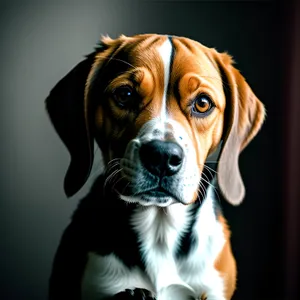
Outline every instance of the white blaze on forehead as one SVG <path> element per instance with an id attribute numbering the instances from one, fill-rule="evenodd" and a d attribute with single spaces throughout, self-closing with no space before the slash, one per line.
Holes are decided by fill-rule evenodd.
<path id="1" fill-rule="evenodd" d="M 164 66 L 164 87 L 161 112 L 160 116 L 161 120 L 161 121 L 165 122 L 167 118 L 166 102 L 167 100 L 167 92 L 170 76 L 171 59 L 172 53 L 172 45 L 169 39 L 167 39 L 158 49 L 158 51 L 161 56 Z"/>

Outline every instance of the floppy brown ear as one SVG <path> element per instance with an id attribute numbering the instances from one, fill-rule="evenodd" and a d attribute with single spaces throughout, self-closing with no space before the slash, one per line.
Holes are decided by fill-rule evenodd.
<path id="1" fill-rule="evenodd" d="M 246 81 L 237 69 L 233 67 L 231 57 L 225 53 L 217 54 L 216 60 L 223 78 L 223 86 L 226 98 L 226 129 L 218 165 L 218 182 L 220 190 L 226 200 L 233 205 L 239 205 L 245 196 L 245 189 L 240 172 L 238 162 L 240 153 L 254 137 L 258 132 L 263 122 L 265 115 L 265 110 L 263 105 L 255 95 Z"/>
<path id="2" fill-rule="evenodd" d="M 71 157 L 71 161 L 64 180 L 64 189 L 67 196 L 70 197 L 76 193 L 85 183 L 90 173 L 93 161 L 93 141 L 88 135 L 84 114 L 84 94 L 85 84 L 96 54 L 92 53 L 83 61 L 77 65 L 63 78 L 59 81 L 51 91 L 46 100 L 46 108 L 53 124 L 58 134 L 68 149 Z"/>

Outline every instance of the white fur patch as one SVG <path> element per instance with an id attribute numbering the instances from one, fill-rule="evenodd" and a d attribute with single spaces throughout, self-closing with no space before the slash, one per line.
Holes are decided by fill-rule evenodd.
<path id="1" fill-rule="evenodd" d="M 147 275 L 145 274 L 137 267 L 130 269 L 126 266 L 123 263 L 119 258 L 112 254 L 105 256 L 101 256 L 94 253 L 89 253 L 86 269 L 82 282 L 82 300 L 98 300 L 105 299 L 126 289 L 143 288 L 152 291 L 153 287 Z"/>
<path id="2" fill-rule="evenodd" d="M 161 56 L 164 66 L 164 89 L 162 103 L 160 118 L 161 118 L 161 122 L 164 123 L 167 119 L 167 112 L 166 108 L 167 96 L 167 91 L 170 78 L 171 59 L 172 51 L 172 45 L 169 39 L 168 39 L 159 47 L 158 51 Z"/>
<path id="3" fill-rule="evenodd" d="M 181 235 L 186 229 L 191 217 L 190 212 L 190 207 L 179 204 L 175 204 L 163 209 L 154 206 L 146 208 L 141 207 L 136 210 L 131 221 L 134 229 L 138 234 L 141 245 L 141 249 L 146 268 L 145 273 L 137 267 L 129 269 L 115 255 L 101 256 L 90 254 L 83 281 L 83 300 L 104 299 L 126 289 L 131 289 L 135 287 L 148 289 L 156 295 L 158 300 L 164 300 L 172 297 L 172 300 L 186 300 L 190 294 L 197 300 L 204 292 L 207 296 L 207 300 L 225 300 L 223 280 L 214 267 L 214 262 L 224 246 L 225 241 L 222 226 L 217 220 L 214 212 L 213 203 L 214 199 L 213 188 L 209 186 L 207 196 L 200 208 L 195 226 L 195 232 L 198 242 L 187 257 L 176 259 L 174 253 Z"/>
<path id="4" fill-rule="evenodd" d="M 156 294 L 162 289 L 172 284 L 184 284 L 177 273 L 177 267 L 173 255 L 173 251 L 176 247 L 179 240 L 177 235 L 184 231 L 188 223 L 188 215 L 187 208 L 181 204 L 177 203 L 165 209 L 160 209 L 154 206 L 153 206 L 146 210 L 142 208 L 139 209 L 134 216 L 132 222 L 135 230 L 138 234 L 141 245 L 142 254 L 146 265 L 146 271 L 150 277 L 155 289 Z"/>

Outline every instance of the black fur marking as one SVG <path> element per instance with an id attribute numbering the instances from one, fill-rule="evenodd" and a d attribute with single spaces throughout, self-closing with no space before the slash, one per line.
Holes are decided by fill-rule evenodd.
<path id="1" fill-rule="evenodd" d="M 172 47 L 171 52 L 171 57 L 170 62 L 169 73 L 171 77 L 171 73 L 174 60 L 175 56 L 175 49 L 173 44 L 172 37 L 170 36 L 168 36 L 168 40 L 170 41 Z M 170 80 L 168 83 L 167 90 L 167 94 L 169 93 L 170 89 Z"/>
<path id="2" fill-rule="evenodd" d="M 196 201 L 192 206 L 190 213 L 190 216 L 191 220 L 187 230 L 186 231 L 180 238 L 180 243 L 179 243 L 177 248 L 175 251 L 175 256 L 178 260 L 179 259 L 187 257 L 190 252 L 196 245 L 198 241 L 194 231 L 194 226 L 196 222 L 197 218 L 197 215 L 201 206 L 201 205 L 200 201 Z"/>
<path id="3" fill-rule="evenodd" d="M 206 179 L 202 181 L 202 189 L 201 187 L 202 195 L 198 195 L 198 200 L 193 203 L 191 207 L 190 214 L 191 221 L 186 231 L 180 238 L 180 242 L 175 252 L 175 257 L 178 259 L 186 258 L 193 249 L 194 249 L 198 242 L 195 232 L 194 227 L 197 220 L 197 216 L 202 202 L 205 198 L 207 193 L 207 189 L 214 177 L 215 172 L 212 170 L 216 170 L 216 164 L 212 164 L 206 163 L 206 169 L 205 167 L 202 173 L 202 178 Z M 219 212 L 219 205 L 214 203 L 215 213 L 216 219 Z M 212 168 L 208 169 L 207 167 Z"/>
<path id="4" fill-rule="evenodd" d="M 133 289 L 126 289 L 126 290 L 115 295 L 110 299 L 112 300 L 154 300 L 156 299 L 152 296 L 151 292 L 145 289 L 142 289 L 137 288 Z"/>
<path id="5" fill-rule="evenodd" d="M 49 286 L 49 299 L 80 299 L 80 294 L 81 281 L 87 261 L 87 253 L 94 252 L 103 255 L 113 253 L 120 258 L 124 264 L 130 268 L 134 266 L 139 266 L 143 271 L 145 268 L 139 250 L 138 238 L 129 223 L 132 214 L 135 209 L 135 205 L 127 204 L 119 199 L 116 194 L 111 191 L 111 187 L 103 190 L 105 176 L 100 176 L 95 182 L 90 192 L 86 197 L 82 199 L 78 207 L 74 213 L 71 222 L 64 232 L 55 256 Z"/>
<path id="6" fill-rule="evenodd" d="M 86 128 L 84 113 L 84 92 L 86 80 L 94 61 L 95 52 L 87 55 L 84 60 L 79 63 L 55 85 L 49 94 L 46 100 L 46 108 L 51 121 L 56 131 L 67 148 L 70 154 L 71 158 L 70 164 L 64 182 L 64 188 L 67 196 L 69 197 L 75 194 L 85 183 L 90 173 L 93 161 L 93 142 L 88 138 L 88 134 Z"/>
<path id="7" fill-rule="evenodd" d="M 88 228 L 84 231 L 89 234 L 89 239 L 87 242 L 89 248 L 88 251 L 92 251 L 102 255 L 113 253 L 117 256 L 129 267 L 138 266 L 144 270 L 144 266 L 142 262 L 139 250 L 138 238 L 130 223 L 131 216 L 135 208 L 135 204 L 128 204 L 120 200 L 115 193 L 111 191 L 111 187 L 109 185 L 106 190 L 103 190 L 104 181 L 104 177 L 99 177 L 95 184 L 90 196 L 84 199 L 77 210 L 77 215 L 75 214 L 72 221 L 81 224 L 87 224 Z M 111 213 L 107 212 L 113 212 L 113 219 Z M 102 199 L 98 196 L 103 195 Z"/>

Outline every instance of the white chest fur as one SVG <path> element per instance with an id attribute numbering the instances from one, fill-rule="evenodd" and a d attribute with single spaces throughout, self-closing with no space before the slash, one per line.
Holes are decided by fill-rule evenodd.
<path id="1" fill-rule="evenodd" d="M 196 246 L 190 252 L 188 256 L 176 260 L 174 252 L 180 241 L 180 237 L 187 228 L 191 219 L 189 207 L 180 204 L 176 204 L 164 209 L 153 207 L 138 209 L 133 216 L 132 221 L 133 228 L 137 231 L 140 241 L 142 254 L 145 265 L 145 272 L 137 267 L 130 269 L 124 265 L 120 259 L 113 254 L 102 256 L 90 253 L 82 284 L 82 294 L 84 300 L 103 299 L 126 289 L 135 287 L 148 289 L 157 295 L 158 300 L 166 299 L 164 292 L 168 286 L 176 284 L 183 286 L 197 298 L 204 292 L 209 300 L 224 300 L 223 292 L 224 288 L 222 279 L 214 267 L 214 262 L 222 249 L 225 241 L 221 224 L 216 219 L 213 206 L 213 189 L 209 187 L 206 198 L 198 211 L 197 220 L 194 227 L 197 240 Z"/>

